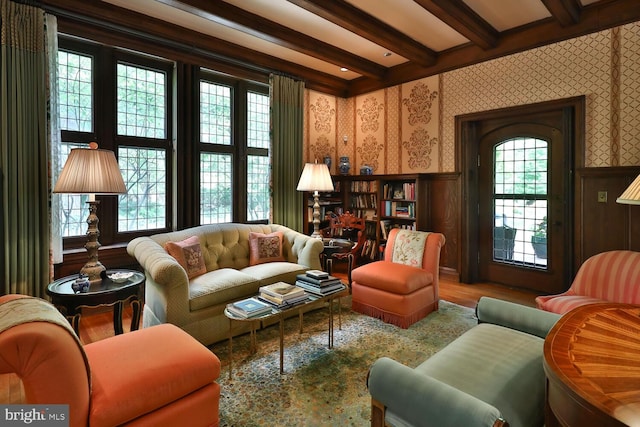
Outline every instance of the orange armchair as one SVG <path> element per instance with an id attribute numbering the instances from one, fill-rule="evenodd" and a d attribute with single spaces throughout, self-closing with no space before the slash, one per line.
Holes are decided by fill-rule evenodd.
<path id="1" fill-rule="evenodd" d="M 640 305 L 640 252 L 621 250 L 614 250 L 601 253 L 590 257 L 582 264 L 569 289 L 563 293 L 555 295 L 537 296 L 536 301 L 538 309 L 563 314 L 579 306 L 592 303 L 609 302 L 625 303 Z"/>
<path id="2" fill-rule="evenodd" d="M 429 233 L 397 229 L 393 229 L 389 234 L 383 260 L 366 264 L 353 270 L 352 275 L 352 310 L 381 319 L 386 322 L 405 328 L 425 317 L 431 312 L 438 309 L 439 295 L 439 264 L 441 249 L 446 242 L 443 234 L 433 232 Z"/>
<path id="3" fill-rule="evenodd" d="M 113 426 L 120 425 L 143 426 L 218 426 L 220 387 L 215 381 L 220 375 L 220 361 L 212 352 L 179 328 L 168 323 L 112 337 L 83 346 L 64 317 L 49 303 L 41 299 L 18 295 L 0 296 L 0 373 L 16 373 L 22 380 L 26 404 L 69 404 L 69 426 Z"/>

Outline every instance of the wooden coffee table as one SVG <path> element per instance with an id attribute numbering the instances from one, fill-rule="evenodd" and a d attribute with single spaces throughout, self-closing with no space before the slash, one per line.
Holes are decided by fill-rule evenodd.
<path id="1" fill-rule="evenodd" d="M 579 307 L 564 315 L 551 330 L 545 340 L 543 365 L 547 379 L 547 409 L 545 423 L 546 427 L 561 426 L 599 427 L 612 426 L 640 426 L 640 306 L 610 303 L 597 303 Z"/>
<path id="2" fill-rule="evenodd" d="M 299 317 L 299 333 L 303 333 L 303 309 L 308 309 L 312 305 L 328 302 L 329 310 L 328 337 L 328 348 L 333 348 L 334 329 L 333 308 L 333 301 L 349 294 L 348 286 L 344 289 L 325 296 L 320 296 L 309 294 L 311 300 L 286 309 L 279 309 L 273 308 L 271 312 L 264 315 L 250 318 L 243 318 L 235 315 L 225 308 L 224 313 L 229 320 L 229 338 L 228 342 L 229 346 L 229 378 L 232 379 L 233 353 L 233 322 L 250 322 L 250 350 L 252 354 L 256 352 L 256 330 L 261 321 L 263 321 L 274 318 L 278 318 L 279 325 L 280 363 L 280 373 L 284 374 L 284 320 L 291 312 L 297 312 Z M 339 329 L 341 329 L 340 309 L 339 305 Z"/>

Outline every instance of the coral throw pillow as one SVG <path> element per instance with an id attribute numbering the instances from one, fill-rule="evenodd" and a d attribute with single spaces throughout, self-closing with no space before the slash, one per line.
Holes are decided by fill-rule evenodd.
<path id="1" fill-rule="evenodd" d="M 189 279 L 193 278 L 206 273 L 206 268 L 198 236 L 193 236 L 180 242 L 167 242 L 165 245 L 165 250 L 178 261 L 178 262 L 186 271 Z"/>
<path id="2" fill-rule="evenodd" d="M 268 262 L 281 261 L 285 261 L 282 251 L 283 232 L 274 232 L 267 234 L 253 232 L 249 232 L 249 239 L 250 265 L 255 265 Z"/>

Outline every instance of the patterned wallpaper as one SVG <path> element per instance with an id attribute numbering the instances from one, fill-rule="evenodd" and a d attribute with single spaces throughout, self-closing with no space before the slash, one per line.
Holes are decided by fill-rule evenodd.
<path id="1" fill-rule="evenodd" d="M 332 173 L 336 173 L 338 156 L 349 155 L 352 165 L 350 174 L 357 174 L 364 163 L 374 168 L 374 174 L 455 171 L 455 116 L 470 113 L 584 95 L 586 99 L 586 166 L 592 167 L 640 165 L 640 22 L 627 25 L 505 57 L 435 76 L 347 99 L 308 91 L 306 146 L 307 161 L 323 157 L 326 151 L 333 159 Z"/>

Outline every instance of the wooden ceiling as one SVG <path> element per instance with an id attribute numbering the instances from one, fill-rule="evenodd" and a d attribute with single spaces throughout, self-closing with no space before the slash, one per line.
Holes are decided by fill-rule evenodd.
<path id="1" fill-rule="evenodd" d="M 75 0 L 43 0 L 44 8 L 58 16 L 60 32 L 94 38 L 98 41 L 134 48 L 145 46 L 144 51 L 177 60 L 197 57 L 200 64 L 222 72 L 263 81 L 270 72 L 279 72 L 305 80 L 308 88 L 343 97 L 361 94 L 552 43 L 640 20 L 639 0 L 224 0 L 115 0 L 97 1 Z"/>

